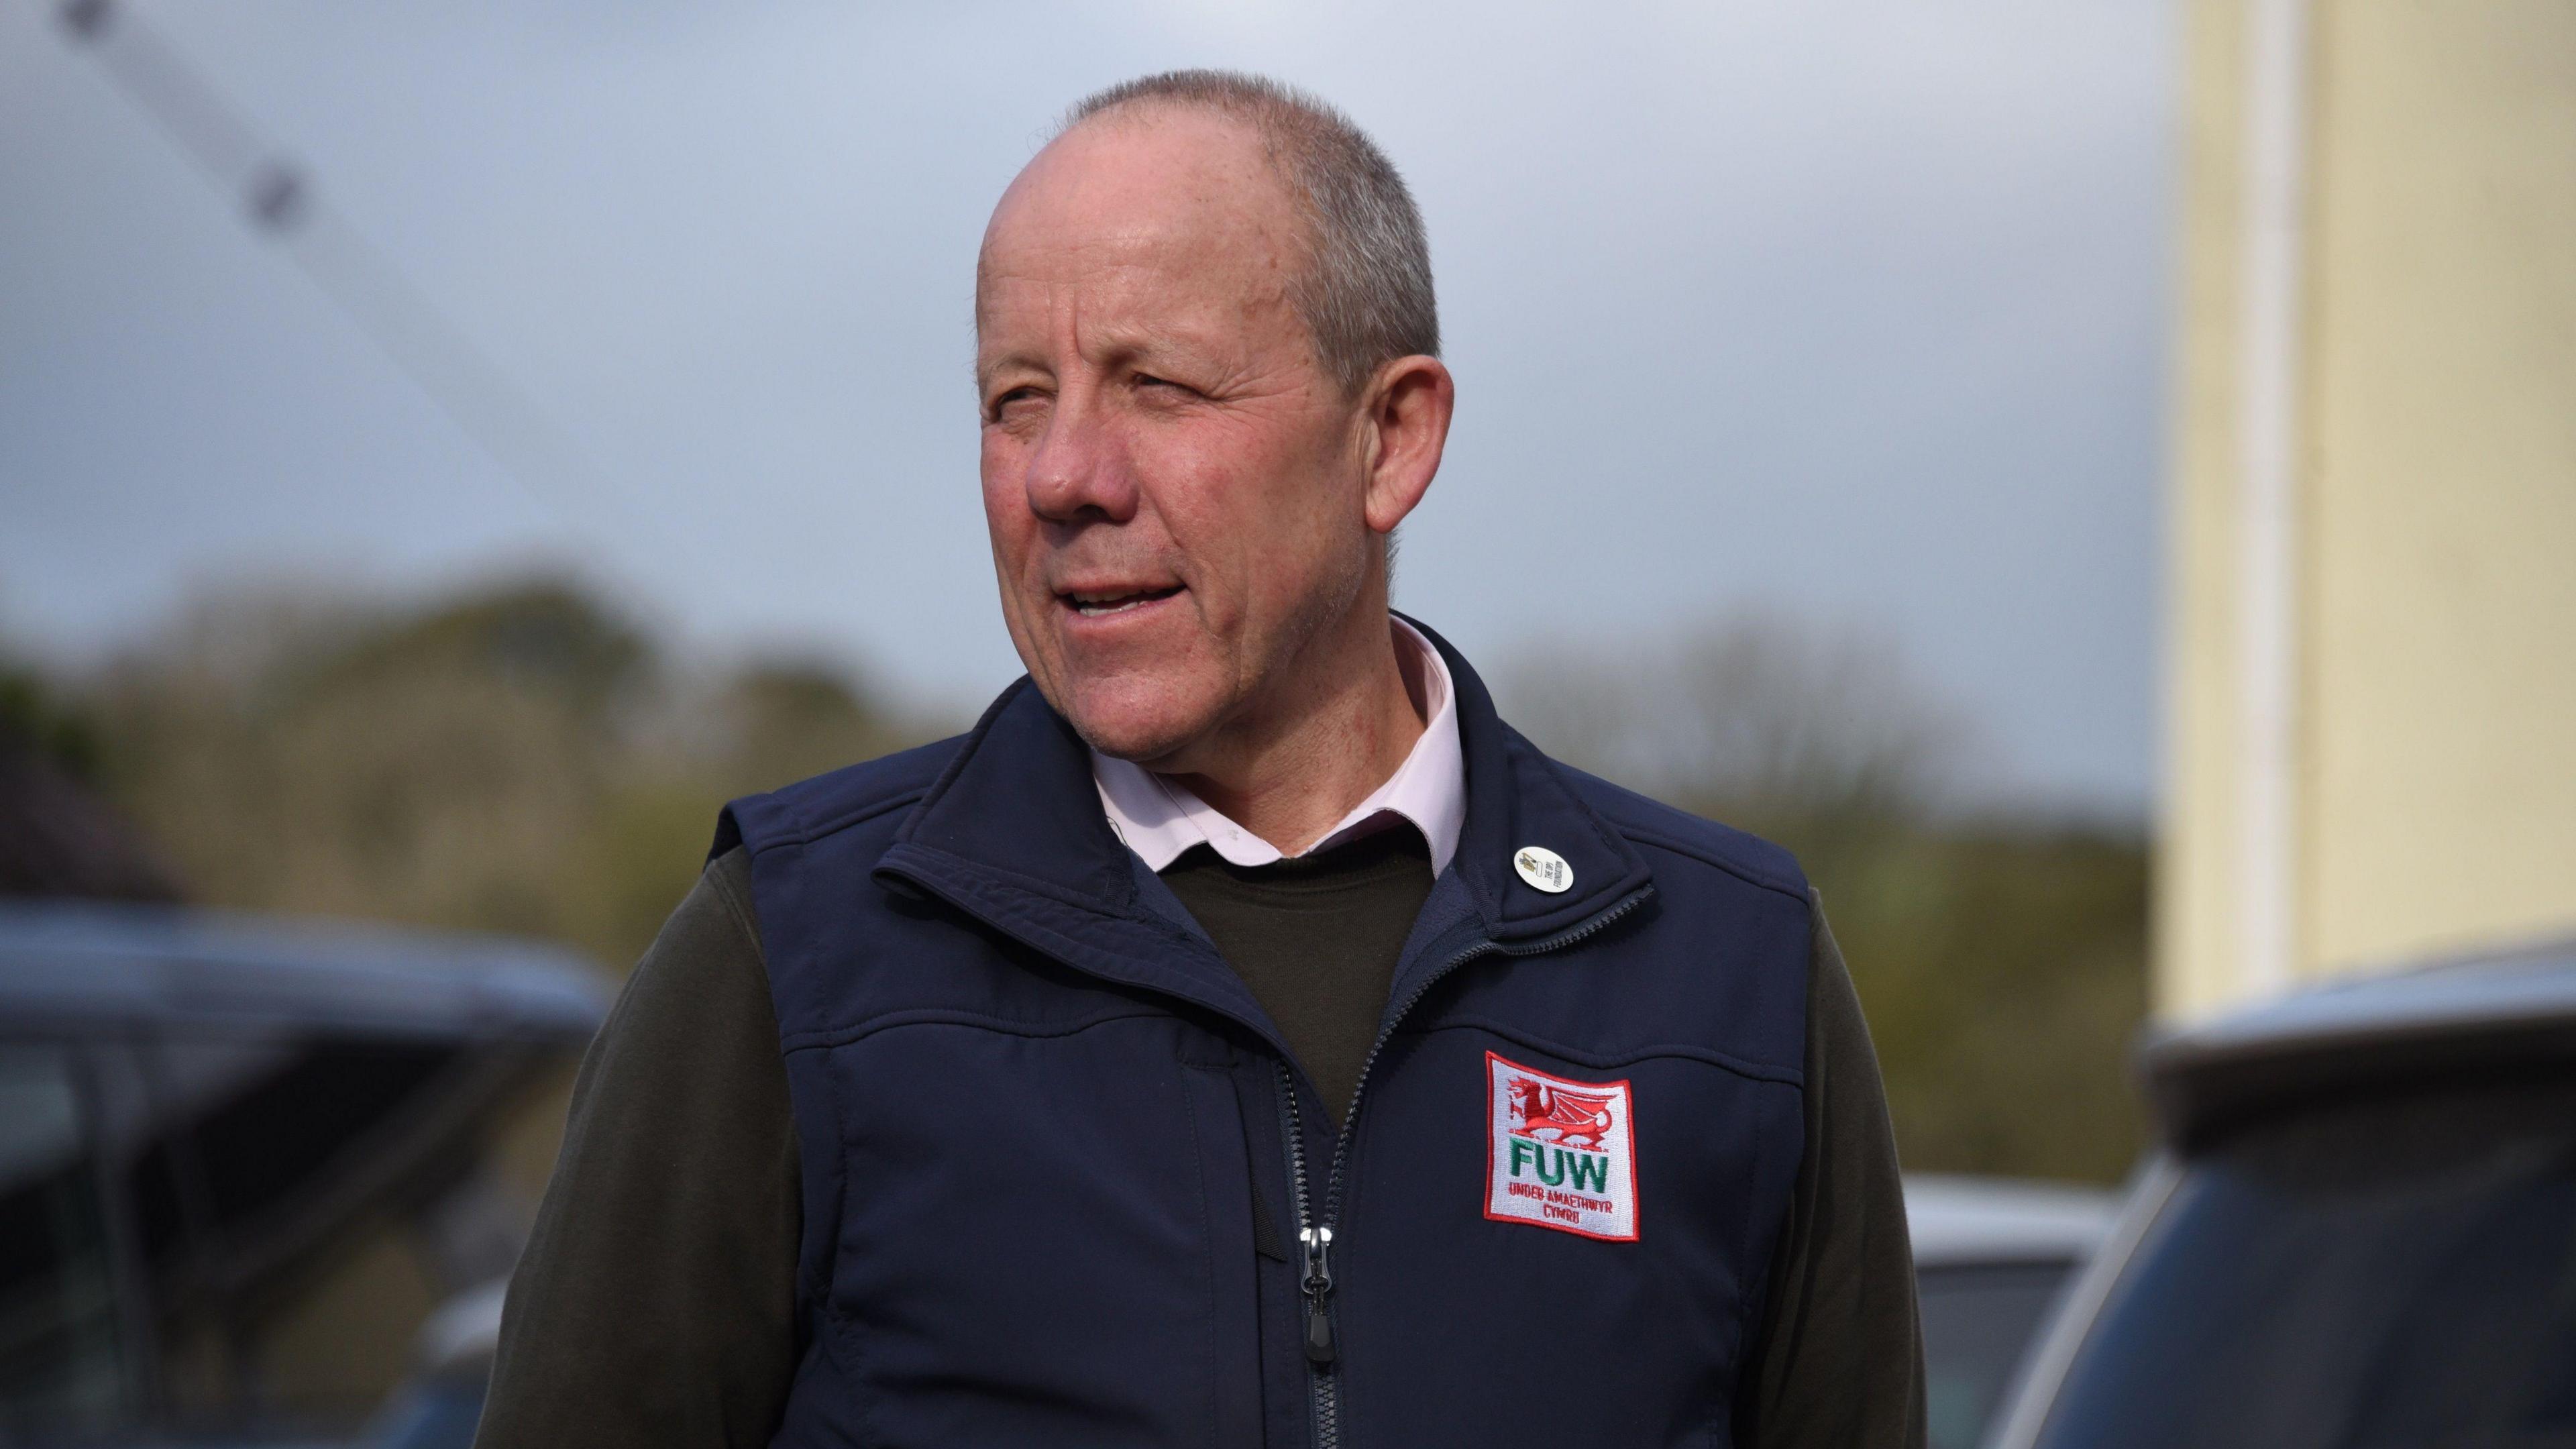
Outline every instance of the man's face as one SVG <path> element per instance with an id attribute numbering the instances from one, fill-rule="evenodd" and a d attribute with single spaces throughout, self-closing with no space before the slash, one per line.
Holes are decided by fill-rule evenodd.
<path id="1" fill-rule="evenodd" d="M 981 483 L 1007 626 L 1037 686 L 1095 747 L 1116 756 L 1185 769 L 1191 745 L 1295 685 L 1297 654 L 1359 599 L 1380 548 L 1364 517 L 1365 457 L 1359 410 L 1321 370 L 1287 288 L 1306 258 L 1305 229 L 1249 129 L 1209 116 L 1170 110 L 1095 119 L 1056 141 L 1020 175 L 994 212 L 978 267 L 976 373 L 982 407 Z"/>

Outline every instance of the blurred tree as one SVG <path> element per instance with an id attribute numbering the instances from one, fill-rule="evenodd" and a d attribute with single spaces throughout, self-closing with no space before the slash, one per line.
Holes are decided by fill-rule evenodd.
<path id="1" fill-rule="evenodd" d="M 0 661 L 0 897 L 68 898 L 173 901 L 182 894 L 174 872 L 136 825 L 93 791 L 101 751 L 96 726 L 85 714 L 61 700 L 33 670 Z"/>
<path id="2" fill-rule="evenodd" d="M 538 579 L 496 588 L 407 616 L 385 618 L 333 647 L 321 647 L 279 669 L 281 686 L 309 697 L 349 697 L 426 678 L 479 678 L 553 702 L 571 718 L 595 727 L 606 722 L 612 708 L 653 684 L 657 659 L 642 636 L 591 598 L 562 580 Z"/>
<path id="3" fill-rule="evenodd" d="M 1749 614 L 1608 650 L 1591 643 L 1536 646 L 1504 673 L 1509 714 L 1524 730 L 1572 762 L 1662 798 L 1687 799 L 1810 819 L 1912 817 L 1937 801 L 1968 743 L 1966 727 L 1909 676 L 1892 644 L 1775 615 Z"/>
<path id="4" fill-rule="evenodd" d="M 76 781 L 89 784 L 97 778 L 100 752 L 97 727 L 84 711 L 60 698 L 57 692 L 35 669 L 0 658 L 0 746 Z"/>
<path id="5" fill-rule="evenodd" d="M 1822 894 L 1873 1029 L 1907 1168 L 2113 1180 L 2127 1168 L 2142 1142 L 2143 1118 L 2128 1077 L 2129 1046 L 2146 1013 L 2147 851 L 2140 833 L 1970 817 L 1957 808 L 1957 776 L 1973 740 L 1884 643 L 1764 615 L 1746 615 L 1621 650 L 1560 646 L 1536 648 L 1502 676 L 1507 712 L 1546 749 L 1615 780 L 1788 846 Z"/>
<path id="6" fill-rule="evenodd" d="M 279 589 L 212 597 L 108 673 L 91 692 L 106 783 L 167 847 L 209 903 L 551 936 L 622 967 L 634 959 L 696 875 L 722 800 L 916 741 L 924 732 L 892 721 L 820 665 L 765 664 L 705 680 L 673 666 L 641 630 L 571 582 L 543 578 L 506 583 L 409 609 Z"/>
<path id="7" fill-rule="evenodd" d="M 867 699 L 838 672 L 816 662 L 772 659 L 753 662 L 724 678 L 704 714 L 721 731 L 713 744 L 731 794 L 769 789 L 919 742 L 894 724 L 884 710 Z"/>

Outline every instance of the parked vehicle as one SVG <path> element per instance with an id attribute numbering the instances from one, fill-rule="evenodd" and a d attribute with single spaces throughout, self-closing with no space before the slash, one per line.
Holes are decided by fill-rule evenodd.
<path id="1" fill-rule="evenodd" d="M 2002 1179 L 1913 1174 L 1904 1184 L 1925 1344 L 1930 1449 L 1976 1449 L 2028 1346 L 2068 1282 L 2103 1240 L 2113 1218 L 2114 1197 L 2102 1191 Z"/>
<path id="2" fill-rule="evenodd" d="M 477 1154 L 483 1133 L 536 1075 L 567 1063 L 603 1019 L 606 993 L 595 974 L 562 953 L 514 943 L 270 921 L 159 907 L 0 903 L 0 1444 L 218 1439 L 243 1445 L 305 1438 L 354 1421 L 373 1401 L 330 1402 L 330 1375 L 392 1287 L 430 1296 L 505 1268 L 519 1245 Z M 394 1236 L 421 1249 L 407 1257 L 383 1245 Z M 394 1325 L 396 1355 L 411 1323 Z"/>
<path id="3" fill-rule="evenodd" d="M 2145 1073 L 2167 1145 L 2039 1349 L 1995 1443 L 2003 1449 L 2329 1449 L 2576 1445 L 2576 940 L 2552 947 L 2335 984 L 2157 1041 L 2144 1054 Z"/>

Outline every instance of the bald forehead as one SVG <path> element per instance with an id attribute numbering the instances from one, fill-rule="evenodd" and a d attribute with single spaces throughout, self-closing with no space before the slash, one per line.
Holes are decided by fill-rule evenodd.
<path id="1" fill-rule="evenodd" d="M 1129 104 L 1087 119 L 1048 145 L 1007 188 L 988 225 L 979 257 L 979 287 L 998 264 L 1019 272 L 1051 250 L 1082 251 L 1202 239 L 1224 245 L 1249 245 L 1282 258 L 1305 247 L 1295 203 L 1268 159 L 1258 130 L 1248 122 L 1204 111 L 1148 102 Z"/>

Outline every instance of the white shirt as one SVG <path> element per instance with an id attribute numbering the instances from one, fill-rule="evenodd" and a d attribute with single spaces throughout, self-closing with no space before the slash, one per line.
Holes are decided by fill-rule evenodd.
<path id="1" fill-rule="evenodd" d="M 1387 780 L 1300 855 L 1310 855 L 1399 820 L 1411 823 L 1426 839 L 1434 877 L 1443 872 L 1456 850 L 1465 812 L 1464 773 L 1452 678 L 1438 652 L 1421 633 L 1402 620 L 1391 618 L 1394 640 L 1409 674 L 1418 677 L 1429 722 L 1407 757 Z M 1190 847 L 1206 843 L 1228 862 L 1247 867 L 1271 864 L 1286 857 L 1273 845 L 1247 830 L 1170 778 L 1094 751 L 1091 758 L 1095 783 L 1111 826 L 1150 869 L 1161 872 Z"/>

